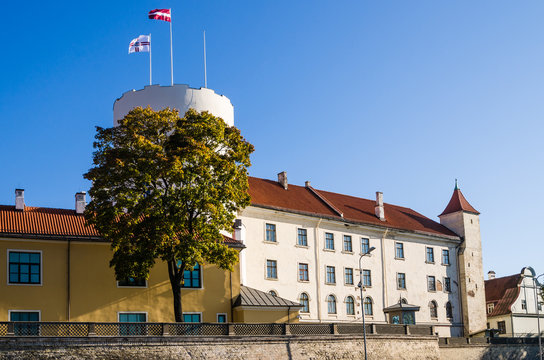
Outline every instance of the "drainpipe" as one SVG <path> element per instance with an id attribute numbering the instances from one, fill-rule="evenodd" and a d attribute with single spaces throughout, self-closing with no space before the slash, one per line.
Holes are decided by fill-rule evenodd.
<path id="1" fill-rule="evenodd" d="M 316 265 L 315 269 L 316 281 L 316 291 L 317 309 L 318 321 L 322 323 L 321 310 L 321 286 L 320 279 L 321 269 L 319 261 L 319 254 L 320 250 L 319 245 L 319 227 L 322 221 L 320 218 L 314 230 L 314 239 L 315 261 Z"/>
<path id="2" fill-rule="evenodd" d="M 387 271 L 385 251 L 385 239 L 389 230 L 387 227 L 381 238 L 381 252 L 382 262 L 381 260 L 382 266 L 382 281 L 383 285 L 382 287 L 383 305 L 383 309 L 384 309 L 388 306 L 387 295 L 388 297 L 387 286 L 387 275 L 386 271 Z M 384 312 L 384 320 L 387 321 L 387 316 Z M 363 301 L 362 297 L 361 299 L 361 303 Z M 364 313 L 361 315 L 364 316 Z"/>
<path id="3" fill-rule="evenodd" d="M 67 257 L 67 321 L 69 322 L 71 318 L 71 276 L 70 272 L 71 264 L 71 242 L 68 238 Z"/>
<path id="4" fill-rule="evenodd" d="M 461 276 L 460 272 L 461 272 L 459 259 L 461 250 L 461 246 L 464 241 L 464 237 L 463 240 L 455 249 L 456 249 L 456 255 L 457 277 L 457 288 L 459 307 L 460 309 L 461 321 L 463 324 L 463 337 L 465 334 L 465 328 L 467 324 L 465 324 L 465 320 L 463 308 L 463 304 L 461 296 Z M 468 336 L 468 332 L 467 330 L 467 334 Z"/>

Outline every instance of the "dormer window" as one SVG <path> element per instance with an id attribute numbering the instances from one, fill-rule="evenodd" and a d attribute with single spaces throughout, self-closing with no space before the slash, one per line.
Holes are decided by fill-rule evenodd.
<path id="1" fill-rule="evenodd" d="M 494 303 L 489 303 L 487 306 L 487 313 L 490 314 L 493 312 L 494 308 Z"/>

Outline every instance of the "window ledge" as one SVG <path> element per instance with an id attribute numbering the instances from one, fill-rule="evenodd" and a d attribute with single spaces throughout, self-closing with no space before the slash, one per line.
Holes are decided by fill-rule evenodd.
<path id="1" fill-rule="evenodd" d="M 263 243 L 268 244 L 273 244 L 278 245 L 278 242 L 276 241 L 268 241 L 264 240 Z"/>
<path id="2" fill-rule="evenodd" d="M 311 281 L 307 280 L 300 280 L 299 278 L 298 282 L 301 283 L 308 283 Z"/>
<path id="3" fill-rule="evenodd" d="M 400 258 L 398 257 L 393 258 L 396 260 L 400 260 L 404 261 L 406 259 L 404 257 Z"/>
<path id="4" fill-rule="evenodd" d="M 278 281 L 278 278 L 271 278 L 265 277 L 266 280 L 274 281 Z"/>
<path id="5" fill-rule="evenodd" d="M 440 265 L 445 266 L 451 266 L 451 263 L 447 264 L 443 263 Z"/>
<path id="6" fill-rule="evenodd" d="M 335 286 L 337 284 L 335 283 L 325 282 L 325 285 L 331 285 Z"/>
<path id="7" fill-rule="evenodd" d="M 324 248 L 323 251 L 330 252 L 334 252 L 337 250 L 333 249 L 330 249 Z"/>
<path id="8" fill-rule="evenodd" d="M 295 247 L 300 248 L 309 249 L 309 246 L 307 245 L 303 245 L 295 244 Z"/>
<path id="9" fill-rule="evenodd" d="M 351 255 L 355 253 L 353 251 L 349 251 L 343 250 L 342 253 L 345 254 L 351 254 Z"/>
<path id="10" fill-rule="evenodd" d="M 429 264 L 433 264 L 434 266 L 435 262 L 434 261 L 430 262 L 432 261 L 427 261 L 424 263 Z"/>

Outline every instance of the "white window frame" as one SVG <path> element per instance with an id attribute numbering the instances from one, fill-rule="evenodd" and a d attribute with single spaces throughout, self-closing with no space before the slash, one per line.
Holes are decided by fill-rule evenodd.
<path id="1" fill-rule="evenodd" d="M 183 319 L 183 315 L 190 315 L 199 314 L 200 318 L 200 322 L 196 323 L 187 323 L 183 322 L 186 324 L 199 324 L 203 323 L 203 317 L 202 312 L 182 312 L 182 317 Z"/>
<path id="2" fill-rule="evenodd" d="M 276 223 L 272 222 L 265 222 L 264 225 L 264 237 L 263 242 L 269 244 L 278 244 L 278 227 Z M 275 241 L 271 241 L 267 240 L 267 225 L 273 225 L 274 227 L 274 229 Z"/>
<path id="3" fill-rule="evenodd" d="M 38 317 L 38 322 L 42 321 L 41 320 L 41 310 L 22 310 L 16 309 L 18 310 L 8 310 L 8 321 L 11 321 L 11 313 L 26 312 L 37 312 L 39 316 Z"/>
<path id="4" fill-rule="evenodd" d="M 220 315 L 224 315 L 226 320 L 225 323 L 228 323 L 228 314 L 226 313 L 217 313 L 216 315 L 216 319 L 217 323 L 221 323 L 219 321 L 219 317 Z"/>
<path id="5" fill-rule="evenodd" d="M 7 249 L 6 258 L 6 270 L 7 274 L 6 275 L 7 285 L 14 286 L 43 286 L 44 281 L 43 266 L 43 254 L 42 250 L 26 249 Z M 40 255 L 40 283 L 38 284 L 31 284 L 15 283 L 11 283 L 9 277 L 10 273 L 9 268 L 9 253 L 11 252 L 20 252 L 35 253 L 39 253 Z"/>

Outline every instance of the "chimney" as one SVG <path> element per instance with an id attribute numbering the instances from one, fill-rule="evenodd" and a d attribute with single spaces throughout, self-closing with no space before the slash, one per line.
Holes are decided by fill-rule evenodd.
<path id="1" fill-rule="evenodd" d="M 495 278 L 496 273 L 495 272 L 491 270 L 491 271 L 488 272 L 488 280 L 496 279 Z"/>
<path id="2" fill-rule="evenodd" d="M 383 199 L 383 193 L 381 192 L 376 192 L 376 198 L 375 213 L 378 218 L 382 221 L 385 221 L 385 217 Z"/>
<path id="3" fill-rule="evenodd" d="M 87 192 L 83 191 L 75 194 L 75 208 L 76 214 L 83 214 L 86 206 L 86 193 Z"/>
<path id="4" fill-rule="evenodd" d="M 16 189 L 15 192 L 15 209 L 17 210 L 24 211 L 25 207 L 24 196 L 24 189 Z"/>
<path id="5" fill-rule="evenodd" d="M 305 183 L 305 187 L 307 188 L 311 187 L 311 185 L 310 181 L 306 181 Z"/>
<path id="6" fill-rule="evenodd" d="M 287 175 L 286 171 L 285 171 L 278 173 L 278 181 L 283 187 L 286 191 L 288 188 Z"/>

